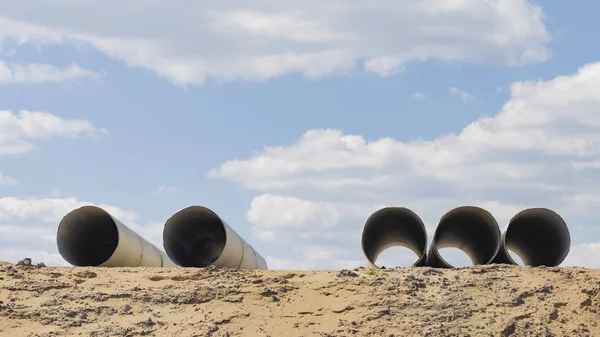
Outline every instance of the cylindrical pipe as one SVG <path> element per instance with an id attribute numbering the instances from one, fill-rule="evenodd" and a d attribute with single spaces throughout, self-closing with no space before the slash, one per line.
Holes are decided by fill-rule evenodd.
<path id="1" fill-rule="evenodd" d="M 547 266 L 552 267 L 557 266 L 564 261 L 570 250 L 571 239 L 567 225 L 563 219 L 555 212 L 549 209 L 543 208 L 530 208 L 522 211 L 515 215 L 510 221 L 507 228 L 502 235 L 502 247 L 492 263 L 517 264 L 507 252 L 510 250 L 519 256 L 525 265 L 532 266 Z"/>
<path id="2" fill-rule="evenodd" d="M 213 211 L 205 207 L 199 206 L 190 206 L 177 212 L 167 220 L 163 232 L 163 242 L 166 253 L 177 265 L 184 267 L 197 267 L 201 268 L 210 266 L 246 269 L 268 269 L 266 262 L 262 257 Z"/>
<path id="3" fill-rule="evenodd" d="M 460 206 L 446 213 L 441 219 L 435 231 L 427 257 L 427 265 L 432 267 L 449 268 L 454 268 L 451 264 L 444 260 L 440 254 L 439 249 L 449 247 L 458 248 L 465 252 L 470 258 L 474 265 L 485 264 L 490 263 L 499 250 L 501 245 L 500 230 L 496 220 L 489 212 L 481 208 L 473 206 Z"/>
<path id="4" fill-rule="evenodd" d="M 378 257 L 382 252 L 391 247 L 398 246 L 406 247 L 411 250 L 417 255 L 417 259 L 412 266 L 423 266 L 426 259 L 427 237 L 426 229 L 421 219 L 412 211 L 406 208 L 400 207 L 387 207 L 374 212 L 367 220 L 363 229 L 361 241 L 362 249 L 368 261 L 369 268 L 374 269 L 380 268 L 375 264 Z"/>
<path id="5" fill-rule="evenodd" d="M 104 210 L 94 206 L 84 206 L 68 213 L 60 222 L 57 233 L 57 244 L 59 253 L 69 263 L 76 266 L 129 267 L 177 267 L 166 254 L 146 240 L 134 232 Z"/>

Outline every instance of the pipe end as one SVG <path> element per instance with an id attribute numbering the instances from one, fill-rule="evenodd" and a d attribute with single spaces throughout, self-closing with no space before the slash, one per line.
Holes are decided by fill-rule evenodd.
<path id="1" fill-rule="evenodd" d="M 417 214 L 407 208 L 401 207 L 385 207 L 375 212 L 369 217 L 365 223 L 361 237 L 361 244 L 363 252 L 367 259 L 369 266 L 378 268 L 375 263 L 379 255 L 388 248 L 398 246 L 407 248 L 416 254 L 417 260 L 412 266 L 416 266 L 424 264 L 426 252 L 427 238 L 426 229 L 422 221 Z"/>
<path id="2" fill-rule="evenodd" d="M 227 239 L 226 230 L 223 222 L 216 213 L 206 207 L 198 206 L 190 206 L 177 212 L 170 217 L 165 224 L 163 232 L 163 242 L 165 251 L 171 260 L 178 265 L 184 267 L 194 267 L 203 268 L 209 266 L 217 260 L 224 250 Z"/>
<path id="3" fill-rule="evenodd" d="M 497 254 L 501 247 L 501 235 L 499 227 L 496 220 L 490 212 L 480 207 L 474 206 L 460 206 L 449 211 L 442 216 L 434 234 L 429 251 L 427 265 L 434 267 L 439 267 L 450 268 L 454 267 L 441 256 L 439 249 L 444 248 L 458 248 L 467 254 L 470 258 L 473 265 L 487 264 L 491 262 Z"/>
<path id="4" fill-rule="evenodd" d="M 505 247 L 518 254 L 526 265 L 535 266 L 547 266 L 551 267 L 560 265 L 567 256 L 570 250 L 571 240 L 567 224 L 559 214 L 552 210 L 545 208 L 528 208 L 518 213 L 510 220 L 509 225 L 505 233 Z"/>
<path id="5" fill-rule="evenodd" d="M 71 264 L 77 266 L 100 266 L 110 258 L 117 247 L 119 240 L 118 230 L 112 217 L 104 210 L 98 207 L 92 206 L 84 206 L 68 213 L 62 220 L 59 225 L 57 233 L 57 241 L 58 251 L 65 260 Z"/>

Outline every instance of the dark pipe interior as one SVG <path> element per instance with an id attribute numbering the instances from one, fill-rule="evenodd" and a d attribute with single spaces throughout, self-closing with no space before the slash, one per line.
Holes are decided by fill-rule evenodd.
<path id="1" fill-rule="evenodd" d="M 163 233 L 164 248 L 168 256 L 178 265 L 184 267 L 198 267 L 200 268 L 209 266 L 217 260 L 223 251 L 226 243 L 226 233 L 224 225 L 220 218 L 210 209 L 200 206 L 192 206 L 177 212 L 166 222 Z"/>
<path id="2" fill-rule="evenodd" d="M 536 266 L 558 266 L 566 257 L 570 249 L 570 234 L 567 226 L 563 219 L 556 213 L 552 210 L 541 208 L 524 209 L 512 218 L 505 234 L 505 244 L 506 248 L 519 255 L 525 265 Z"/>
<path id="3" fill-rule="evenodd" d="M 116 225 L 111 217 L 107 212 L 100 208 L 92 206 L 84 206 L 69 213 L 63 218 L 59 225 L 57 235 L 57 243 L 59 252 L 66 261 L 76 266 L 98 266 L 107 261 L 112 255 L 118 244 L 119 237 Z"/>
<path id="4" fill-rule="evenodd" d="M 395 207 L 388 207 L 377 211 L 370 216 L 366 222 L 363 230 L 361 243 L 364 254 L 371 263 L 375 264 L 378 255 L 386 249 L 395 246 L 402 246 L 410 249 L 417 254 L 418 258 L 414 265 L 424 262 L 427 242 L 427 235 L 425 227 L 421 219 L 413 212 L 407 208 Z"/>
<path id="5" fill-rule="evenodd" d="M 435 267 L 454 267 L 444 260 L 437 250 L 446 247 L 452 247 L 460 249 L 466 253 L 470 258 L 473 264 L 484 264 L 488 263 L 493 259 L 500 247 L 501 243 L 500 230 L 496 221 L 492 215 L 487 211 L 481 208 L 473 206 L 463 206 L 454 209 L 445 214 L 440 221 L 435 232 L 430 253 L 428 257 L 428 265 Z"/>

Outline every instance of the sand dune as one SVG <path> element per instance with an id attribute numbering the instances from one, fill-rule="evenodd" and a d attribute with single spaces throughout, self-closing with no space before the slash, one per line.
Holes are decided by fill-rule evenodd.
<path id="1" fill-rule="evenodd" d="M 600 271 L 581 268 L 536 268 L 505 266 L 486 266 L 447 270 L 424 268 L 389 269 L 376 271 L 357 269 L 353 271 L 251 271 L 223 269 L 77 268 L 50 268 L 0 263 L 0 336 L 265 336 L 534 336 L 600 336 Z"/>

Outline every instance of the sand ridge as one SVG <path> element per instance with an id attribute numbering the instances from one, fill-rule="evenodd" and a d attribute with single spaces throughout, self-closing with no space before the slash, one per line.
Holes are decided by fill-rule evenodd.
<path id="1" fill-rule="evenodd" d="M 457 269 L 436 269 L 425 267 L 373 270 L 361 268 L 339 271 L 262 271 L 208 268 L 202 269 L 39 267 L 0 263 L 0 336 L 238 336 L 514 336 L 600 336 L 600 271 L 581 268 L 537 268 L 500 265 L 470 267 Z"/>

